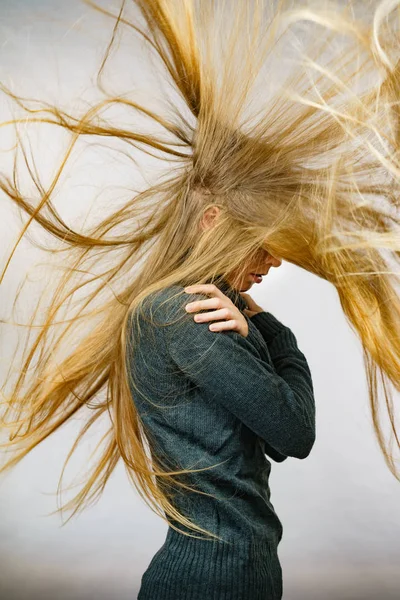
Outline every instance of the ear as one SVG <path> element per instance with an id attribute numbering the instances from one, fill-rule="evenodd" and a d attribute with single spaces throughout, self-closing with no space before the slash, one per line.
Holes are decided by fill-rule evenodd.
<path id="1" fill-rule="evenodd" d="M 214 223 L 215 220 L 218 216 L 220 212 L 220 208 L 216 206 L 210 206 L 204 213 L 202 218 L 201 223 L 202 228 L 206 228 L 211 227 Z"/>

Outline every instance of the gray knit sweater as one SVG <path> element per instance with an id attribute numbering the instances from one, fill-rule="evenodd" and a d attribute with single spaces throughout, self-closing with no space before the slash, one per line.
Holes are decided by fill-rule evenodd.
<path id="1" fill-rule="evenodd" d="M 184 307 L 188 302 L 209 297 L 199 293 L 173 297 L 184 288 L 176 285 L 155 294 L 144 302 L 144 317 L 140 318 L 140 340 L 134 321 L 130 324 L 128 341 L 132 341 L 133 352 L 128 349 L 128 368 L 139 388 L 139 393 L 131 388 L 134 401 L 149 441 L 149 448 L 171 469 L 200 469 L 189 476 L 180 476 L 179 480 L 202 492 L 174 492 L 169 499 L 180 511 L 197 524 L 223 538 L 223 542 L 191 538 L 169 527 L 164 543 L 152 559 L 141 580 L 138 600 L 280 600 L 282 596 L 282 572 L 277 551 L 284 530 L 271 501 L 269 482 L 271 464 L 268 457 L 279 463 L 289 457 L 305 459 L 315 443 L 315 403 L 310 369 L 292 331 L 266 310 L 248 319 L 249 332 L 246 338 L 234 331 L 213 332 L 209 330 L 210 322 L 196 323 Z M 244 299 L 222 278 L 215 282 L 242 312 L 246 306 Z M 151 312 L 157 325 L 153 327 L 146 317 Z M 171 524 L 185 531 L 191 531 L 172 519 Z"/>

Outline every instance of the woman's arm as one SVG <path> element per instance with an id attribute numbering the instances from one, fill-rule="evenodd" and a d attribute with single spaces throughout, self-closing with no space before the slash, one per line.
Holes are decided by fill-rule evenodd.
<path id="1" fill-rule="evenodd" d="M 278 373 L 279 373 L 280 366 L 279 355 L 277 355 L 275 345 L 271 347 L 272 340 L 281 332 L 285 330 L 286 326 L 279 321 L 276 317 L 267 311 L 259 311 L 257 314 L 250 317 L 251 320 L 258 329 L 262 335 L 264 340 L 268 345 L 269 352 L 273 363 Z M 271 458 L 277 462 L 283 462 L 287 457 L 277 451 L 266 443 L 265 444 L 265 453 Z"/>
<path id="2" fill-rule="evenodd" d="M 270 364 L 260 358 L 258 351 L 248 339 L 233 331 L 211 332 L 207 322 L 197 324 L 193 319 L 193 315 L 187 314 L 184 308 L 187 302 L 205 299 L 203 294 L 191 294 L 171 299 L 163 306 L 174 304 L 173 309 L 168 309 L 168 320 L 184 316 L 178 322 L 163 328 L 168 352 L 176 365 L 205 393 L 223 405 L 282 456 L 307 457 L 315 441 L 315 406 L 311 374 L 304 356 L 297 346 L 296 338 L 291 330 L 282 325 L 271 343 L 273 356 L 278 368 L 274 370 Z"/>

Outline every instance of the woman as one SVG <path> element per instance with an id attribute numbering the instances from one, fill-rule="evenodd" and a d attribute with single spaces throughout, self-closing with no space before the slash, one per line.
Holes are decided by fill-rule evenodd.
<path id="1" fill-rule="evenodd" d="M 151 455 L 163 458 L 171 470 L 196 470 L 180 484 L 185 485 L 179 494 L 169 496 L 172 506 L 205 530 L 213 532 L 219 541 L 209 543 L 203 538 L 188 538 L 189 528 L 178 529 L 179 522 L 172 520 L 164 543 L 153 558 L 142 578 L 138 599 L 164 598 L 203 599 L 208 591 L 212 598 L 278 599 L 282 597 L 282 571 L 277 552 L 283 529 L 270 500 L 269 477 L 271 466 L 264 453 L 279 463 L 291 456 L 302 460 L 309 455 L 315 440 L 315 404 L 310 370 L 292 331 L 239 290 L 248 290 L 256 278 L 253 273 L 267 273 L 270 267 L 282 263 L 264 250 L 249 264 L 243 263 L 237 273 L 226 278 L 218 277 L 215 282 L 185 287 L 189 296 L 182 299 L 180 285 L 169 286 L 153 297 L 139 323 L 140 336 L 133 326 L 132 346 L 137 350 L 130 357 L 128 369 L 135 383 L 132 390 L 143 425 L 151 435 Z M 160 325 L 153 329 L 150 310 Z M 216 212 L 213 207 L 205 215 Z"/>
<path id="2" fill-rule="evenodd" d="M 233 12 L 231 3 L 158 0 L 135 0 L 131 19 L 123 2 L 97 81 L 106 98 L 79 117 L 45 103 L 41 109 L 2 87 L 24 112 L 10 124 L 47 123 L 66 129 L 73 134 L 60 168 L 47 189 L 41 183 L 34 168 L 28 169 L 38 192 L 37 202 L 28 200 L 15 177 L 1 177 L 1 190 L 29 215 L 20 239 L 33 220 L 60 241 L 66 275 L 59 278 L 41 324 L 34 323 L 39 305 L 30 320 L 35 338 L 28 338 L 16 382 L 9 376 L 2 389 L 6 399 L 2 421 L 12 432 L 3 446 L 16 451 L 1 469 L 10 468 L 79 410 L 93 411 L 70 453 L 93 423 L 107 411 L 111 424 L 103 451 L 81 491 L 61 508 L 74 509 L 70 518 L 100 493 L 120 458 L 143 500 L 169 524 L 167 537 L 143 576 L 139 600 L 225 598 L 277 600 L 282 597 L 282 574 L 277 552 L 283 528 L 270 500 L 268 479 L 272 461 L 308 457 L 315 441 L 315 408 L 311 373 L 293 332 L 246 293 L 259 275 L 286 260 L 334 284 L 344 312 L 363 345 L 374 430 L 390 471 L 398 478 L 395 461 L 384 438 L 379 417 L 377 375 L 400 389 L 400 307 L 396 286 L 400 244 L 398 206 L 400 181 L 399 64 L 398 2 L 377 2 L 367 24 L 338 3 L 280 2 L 272 15 L 268 3 L 237 1 Z M 88 135 L 110 137 L 167 163 L 166 176 L 132 197 L 93 228 L 83 231 L 70 228 L 57 211 L 51 198 L 78 139 Z M 107 95 L 101 80 L 117 30 L 123 25 L 142 37 L 173 85 L 161 94 L 166 110 L 158 112 L 133 97 Z M 101 112 L 110 105 L 147 119 L 152 134 L 107 121 Z M 279 43 L 295 39 L 294 73 L 283 82 Z M 384 384 L 384 403 L 399 447 L 390 393 Z M 274 59 L 280 88 L 271 92 Z M 309 40 L 307 55 L 299 47 L 301 37 Z M 3 274 L 12 262 L 12 252 Z"/>

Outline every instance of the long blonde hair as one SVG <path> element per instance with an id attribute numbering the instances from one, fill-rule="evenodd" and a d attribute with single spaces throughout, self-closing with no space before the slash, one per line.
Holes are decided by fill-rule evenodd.
<path id="1" fill-rule="evenodd" d="M 1 83 L 2 90 L 24 114 L 1 125 L 45 123 L 70 131 L 72 140 L 50 185 L 45 189 L 33 168 L 29 172 L 37 191 L 37 200 L 28 200 L 19 187 L 17 174 L 0 176 L 0 190 L 29 216 L 1 274 L 3 279 L 18 244 L 33 221 L 56 238 L 64 272 L 56 281 L 50 303 L 33 311 L 16 379 L 11 368 L 3 387 L 2 426 L 10 429 L 9 440 L 1 446 L 14 454 L 0 469 L 9 469 L 82 408 L 92 411 L 67 457 L 67 461 L 88 429 L 107 411 L 111 420 L 102 453 L 79 493 L 58 510 L 73 509 L 72 516 L 100 494 L 121 457 L 130 478 L 147 505 L 175 528 L 171 520 L 216 537 L 190 521 L 175 508 L 168 492 L 181 484 L 175 476 L 188 471 L 168 470 L 156 454 L 146 452 L 151 437 L 141 423 L 128 383 L 127 346 L 129 318 L 135 316 L 139 324 L 143 300 L 168 286 L 203 283 L 241 268 L 243 260 L 262 248 L 334 284 L 344 313 L 362 343 L 374 431 L 390 471 L 399 479 L 392 450 L 384 436 L 379 409 L 378 376 L 382 383 L 392 437 L 399 446 L 389 382 L 400 391 L 400 306 L 396 287 L 399 252 L 400 122 L 399 3 L 392 0 L 375 3 L 370 23 L 359 20 L 349 2 L 346 8 L 334 2 L 278 2 L 272 11 L 270 2 L 241 0 L 234 3 L 186 0 L 134 0 L 132 19 L 124 1 L 118 15 L 87 1 L 92 7 L 116 21 L 98 76 L 98 85 L 105 98 L 78 117 L 47 103 L 33 105 Z M 51 200 L 73 149 L 81 136 L 108 136 L 168 163 L 168 172 L 94 226 L 82 232 L 67 225 Z M 106 93 L 101 78 L 118 30 L 124 27 L 141 37 L 162 68 L 175 95 L 164 95 L 165 110 L 157 112 L 135 100 L 135 94 L 114 96 Z M 143 133 L 111 124 L 102 114 L 105 108 L 120 106 L 145 120 L 160 133 Z M 284 50 L 289 39 L 294 39 L 293 74 L 271 91 L 271 69 L 282 40 Z M 215 204 L 221 209 L 215 227 L 200 230 L 198 225 L 205 210 Z M 306 27 L 319 30 L 304 52 L 298 49 Z M 17 147 L 24 149 L 20 135 Z"/>

